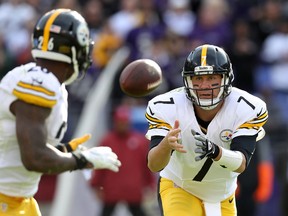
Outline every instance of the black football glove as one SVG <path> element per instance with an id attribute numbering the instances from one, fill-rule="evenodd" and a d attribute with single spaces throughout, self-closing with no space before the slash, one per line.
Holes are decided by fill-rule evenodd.
<path id="1" fill-rule="evenodd" d="M 211 158 L 213 159 L 217 157 L 219 153 L 219 146 L 210 141 L 203 136 L 197 132 L 193 130 L 191 130 L 191 132 L 195 139 L 196 148 L 194 151 L 194 152 L 199 155 L 195 157 L 195 161 L 199 161 L 203 159 L 205 157 Z"/>

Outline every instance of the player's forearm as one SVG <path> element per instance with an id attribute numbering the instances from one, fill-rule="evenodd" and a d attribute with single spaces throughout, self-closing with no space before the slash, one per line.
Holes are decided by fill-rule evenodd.
<path id="1" fill-rule="evenodd" d="M 57 150 L 53 147 L 48 144 L 47 145 L 46 149 L 36 151 L 31 154 L 29 160 L 22 160 L 26 169 L 30 170 L 31 171 L 39 172 L 49 174 L 57 174 L 61 173 L 65 171 L 74 170 L 76 167 L 76 162 L 72 154 L 68 153 L 63 153 Z"/>
<path id="2" fill-rule="evenodd" d="M 214 159 L 213 159 L 215 162 L 220 164 L 223 165 L 229 169 L 230 168 L 232 172 L 242 173 L 246 168 L 246 159 L 243 153 L 242 153 L 238 151 L 234 151 L 226 149 L 224 150 L 226 153 L 224 156 L 223 153 L 223 149 L 224 148 L 220 147 L 218 156 Z M 227 158 L 227 154 L 227 153 L 229 154 Z M 234 167 L 236 166 L 237 168 Z M 223 158 L 224 157 L 226 158 Z M 237 162 L 238 161 L 240 162 Z M 238 164 L 240 165 L 237 165 Z"/>
<path id="3" fill-rule="evenodd" d="M 163 169 L 168 163 L 170 159 L 171 153 L 172 150 L 169 148 L 165 146 L 167 146 L 165 142 L 167 142 L 168 141 L 164 138 L 158 145 L 150 150 L 148 154 L 148 168 L 153 172 L 157 172 Z"/>

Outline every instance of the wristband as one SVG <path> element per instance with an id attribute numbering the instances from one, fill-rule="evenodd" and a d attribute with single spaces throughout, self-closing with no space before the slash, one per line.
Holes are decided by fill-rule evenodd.
<path id="1" fill-rule="evenodd" d="M 211 152 L 212 153 L 208 156 L 213 159 L 214 159 L 219 155 L 220 149 L 219 151 L 219 146 L 211 142 L 212 146 L 213 144 L 214 150 L 215 151 Z M 209 140 L 208 142 L 210 142 Z"/>
<path id="2" fill-rule="evenodd" d="M 214 162 L 215 162 L 224 168 L 226 168 L 232 171 L 234 171 L 236 170 L 241 166 L 243 159 L 242 153 L 238 151 L 234 151 L 230 150 L 220 147 L 218 148 L 221 148 L 222 152 L 221 158 L 217 161 L 214 160 Z"/>
<path id="3" fill-rule="evenodd" d="M 72 153 L 72 156 L 75 158 L 76 162 L 76 166 L 74 170 L 81 169 L 82 169 L 86 166 L 88 162 L 86 158 L 81 154 L 77 154 L 77 155 L 74 153 Z"/>

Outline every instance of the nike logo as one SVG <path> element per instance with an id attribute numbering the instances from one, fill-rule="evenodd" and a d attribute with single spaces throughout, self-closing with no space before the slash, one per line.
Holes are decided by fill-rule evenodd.
<path id="1" fill-rule="evenodd" d="M 38 78 L 33 78 L 32 76 L 32 82 L 36 82 L 37 84 L 42 85 L 43 82 L 44 81 Z"/>
<path id="2" fill-rule="evenodd" d="M 155 114 L 155 112 L 154 114 L 149 106 L 149 110 L 152 116 Z"/>
<path id="3" fill-rule="evenodd" d="M 235 198 L 232 198 L 228 200 L 230 204 L 231 203 L 232 203 L 234 199 Z"/>
<path id="4" fill-rule="evenodd" d="M 262 108 L 258 114 L 257 112 L 257 117 L 259 117 L 262 113 Z"/>

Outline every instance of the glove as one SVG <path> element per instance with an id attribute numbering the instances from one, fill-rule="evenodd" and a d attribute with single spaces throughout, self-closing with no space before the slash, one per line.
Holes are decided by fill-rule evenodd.
<path id="1" fill-rule="evenodd" d="M 192 135 L 193 135 L 195 140 L 196 148 L 194 151 L 194 152 L 199 155 L 195 157 L 195 161 L 199 161 L 203 159 L 205 157 L 211 158 L 213 159 L 217 157 L 219 153 L 219 146 L 210 141 L 200 134 L 193 130 L 191 130 Z"/>
<path id="2" fill-rule="evenodd" d="M 82 150 L 86 147 L 79 146 L 79 145 L 84 143 L 90 139 L 91 138 L 91 134 L 85 134 L 84 136 L 77 138 L 72 139 L 69 143 L 62 143 L 56 146 L 57 149 L 63 152 L 72 152 L 76 150 L 78 148 L 82 149 Z"/>
<path id="3" fill-rule="evenodd" d="M 77 164 L 77 165 L 76 169 L 80 169 L 84 168 L 87 164 L 89 162 L 92 164 L 94 169 L 107 169 L 111 170 L 115 172 L 118 172 L 121 165 L 121 163 L 118 159 L 117 155 L 113 152 L 111 148 L 106 146 L 102 146 L 100 147 L 95 147 L 81 151 L 76 152 L 72 153 L 72 154 L 76 160 Z"/>

